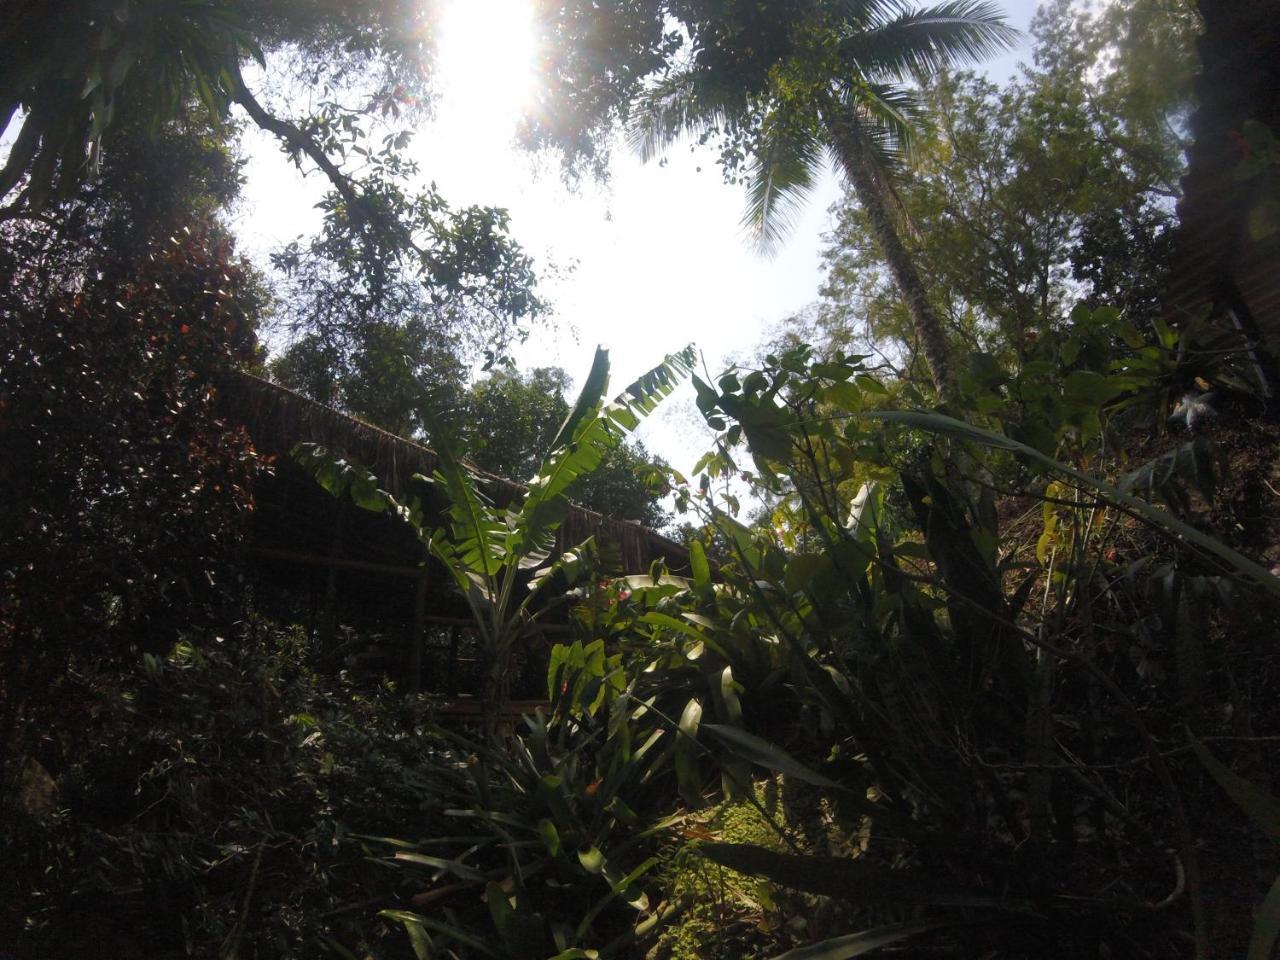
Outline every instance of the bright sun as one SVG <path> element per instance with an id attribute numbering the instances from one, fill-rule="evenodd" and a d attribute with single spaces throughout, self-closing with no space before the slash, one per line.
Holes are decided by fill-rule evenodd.
<path id="1" fill-rule="evenodd" d="M 445 113 L 454 114 L 469 125 L 481 124 L 500 129 L 507 136 L 530 102 L 535 82 L 535 52 L 529 0 L 449 0 L 444 5 L 439 26 L 437 70 L 442 90 L 441 110 Z"/>

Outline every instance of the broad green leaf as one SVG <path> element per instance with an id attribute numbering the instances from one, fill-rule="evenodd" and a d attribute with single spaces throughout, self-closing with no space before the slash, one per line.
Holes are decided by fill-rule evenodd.
<path id="1" fill-rule="evenodd" d="M 1272 886 L 1257 911 L 1249 943 L 1246 960 L 1272 960 L 1277 941 L 1280 937 L 1280 877 Z"/>
<path id="2" fill-rule="evenodd" d="M 719 694 L 727 716 L 734 724 L 741 721 L 742 713 L 740 701 L 738 694 L 739 685 L 735 682 L 732 671 L 732 666 L 726 665 L 721 672 L 719 688 Z"/>
<path id="3" fill-rule="evenodd" d="M 702 725 L 702 729 L 711 734 L 734 755 L 768 769 L 815 785 L 841 790 L 841 785 L 803 765 L 781 749 L 754 735 L 733 726 L 707 723 Z"/>
<path id="4" fill-rule="evenodd" d="M 596 874 L 600 873 L 604 868 L 606 859 L 604 853 L 594 846 L 579 850 L 577 854 L 579 860 L 584 869 L 591 873 Z"/>
<path id="5" fill-rule="evenodd" d="M 702 707 L 697 699 L 689 699 L 680 718 L 674 750 L 676 775 L 680 790 L 689 806 L 700 806 L 702 784 L 697 761 L 699 746 L 696 739 L 702 715 Z"/>
<path id="6" fill-rule="evenodd" d="M 1235 803 L 1272 842 L 1280 845 L 1280 799 L 1230 769 L 1222 763 L 1199 741 L 1192 737 L 1191 746 L 1197 757 L 1217 782 L 1228 794 Z"/>
<path id="7" fill-rule="evenodd" d="M 680 380 L 692 371 L 696 357 L 696 349 L 691 345 L 678 353 L 669 355 L 657 366 L 637 379 L 610 402 L 601 407 L 598 402 L 573 426 L 572 435 L 558 438 L 545 457 L 536 475 L 529 481 L 528 492 L 506 539 L 506 549 L 513 555 L 522 555 L 542 546 L 554 533 L 565 516 L 565 494 L 574 481 L 597 468 L 608 453 L 673 391 Z M 597 364 L 607 364 L 607 353 L 597 351 Z"/>
<path id="8" fill-rule="evenodd" d="M 692 577 L 699 590 L 705 590 L 709 588 L 711 583 L 710 574 L 710 568 L 701 542 L 695 539 L 689 543 L 690 566 Z"/>
<path id="9" fill-rule="evenodd" d="M 707 643 L 709 638 L 702 632 L 683 620 L 667 614 L 651 611 L 640 616 L 638 620 L 643 623 L 670 629 L 700 643 Z M 712 643 L 711 646 L 719 652 L 719 647 Z"/>
<path id="10" fill-rule="evenodd" d="M 854 934 L 827 940 L 817 944 L 791 950 L 775 958 L 775 960 L 848 960 L 917 935 L 945 926 L 941 921 L 918 921 L 880 927 Z"/>
<path id="11" fill-rule="evenodd" d="M 551 451 L 569 443 L 574 437 L 585 420 L 596 413 L 608 384 L 609 368 L 608 350 L 598 346 L 588 375 L 572 409 L 549 446 Z"/>
<path id="12" fill-rule="evenodd" d="M 1251 238 L 1255 240 L 1265 240 L 1280 232 L 1280 200 L 1273 198 L 1267 198 L 1260 201 L 1248 212 L 1248 227 Z"/>
<path id="13" fill-rule="evenodd" d="M 871 481 L 863 485 L 851 503 L 848 529 L 853 538 L 860 542 L 867 542 L 874 534 L 875 529 L 879 526 L 884 497 L 881 485 L 877 482 Z"/>
<path id="14" fill-rule="evenodd" d="M 1079 370 L 1069 374 L 1063 384 L 1063 396 L 1070 403 L 1095 409 L 1101 407 L 1122 391 L 1107 378 L 1093 371 Z"/>
<path id="15" fill-rule="evenodd" d="M 538 820 L 537 831 L 551 856 L 558 856 L 561 849 L 561 842 L 558 830 L 551 820 L 545 818 Z"/>
<path id="16" fill-rule="evenodd" d="M 838 408 L 850 412 L 859 412 L 862 408 L 862 392 L 855 384 L 848 382 L 837 382 L 826 387 L 823 392 L 824 400 Z"/>

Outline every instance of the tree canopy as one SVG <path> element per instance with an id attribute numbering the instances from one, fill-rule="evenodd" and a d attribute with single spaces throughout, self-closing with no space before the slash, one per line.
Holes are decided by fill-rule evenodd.
<path id="1" fill-rule="evenodd" d="M 1174 135 L 1185 120 L 1190 91 L 1185 81 L 1193 58 L 1191 22 L 1175 8 L 1154 22 L 1146 4 L 1119 4 L 1105 14 L 1090 18 L 1061 3 L 1043 9 L 1034 26 L 1034 63 L 1003 87 L 969 74 L 943 75 L 923 91 L 924 118 L 934 135 L 920 142 L 912 175 L 896 186 L 896 196 L 912 229 L 903 241 L 933 282 L 932 300 L 960 354 L 984 355 L 1014 368 L 1034 352 L 1035 340 L 1062 324 L 1076 301 L 1119 307 L 1140 328 L 1156 311 L 1168 261 L 1183 142 Z M 842 349 L 888 348 L 905 372 L 919 372 L 918 344 L 904 301 L 876 254 L 873 229 L 858 199 L 851 194 L 839 205 L 826 253 L 827 279 L 821 298 L 799 325 Z M 1127 45 L 1146 49 L 1173 82 L 1139 81 L 1133 60 L 1110 61 L 1103 53 Z"/>

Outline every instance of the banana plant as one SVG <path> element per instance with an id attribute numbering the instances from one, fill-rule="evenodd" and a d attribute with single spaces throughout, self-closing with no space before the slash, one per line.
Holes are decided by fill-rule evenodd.
<path id="1" fill-rule="evenodd" d="M 298 445 L 294 458 L 332 495 L 350 498 L 358 507 L 396 514 L 410 524 L 431 555 L 442 564 L 469 605 L 490 670 L 482 700 L 486 736 L 492 737 L 507 686 L 507 666 L 511 650 L 530 625 L 554 604 L 546 589 L 554 579 L 573 583 L 585 568 L 583 561 L 594 548 L 589 540 L 551 560 L 556 534 L 569 511 L 568 492 L 575 480 L 591 472 L 692 371 L 697 352 L 691 344 L 641 376 L 611 401 L 604 400 L 609 378 L 608 351 L 598 347 L 589 375 L 571 411 L 557 433 L 520 502 L 501 509 L 484 493 L 483 482 L 465 465 L 444 421 L 429 423 L 430 440 L 439 460 L 432 477 L 414 476 L 442 493 L 446 504 L 439 515 L 429 513 L 418 499 L 404 504 L 378 486 L 377 478 L 358 464 L 336 458 L 325 448 L 312 444 Z"/>

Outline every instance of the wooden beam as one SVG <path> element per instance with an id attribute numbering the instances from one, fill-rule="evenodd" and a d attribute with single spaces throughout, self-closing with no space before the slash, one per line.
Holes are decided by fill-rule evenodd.
<path id="1" fill-rule="evenodd" d="M 249 547 L 247 553 L 262 558 L 322 567 L 354 569 L 369 572 L 416 578 L 421 577 L 423 568 L 419 566 L 406 566 L 378 563 L 333 556 L 321 556 L 273 548 L 259 547 Z"/>
<path id="2" fill-rule="evenodd" d="M 322 642 L 326 648 L 331 645 L 336 632 L 337 566 L 329 565 L 327 572 L 321 627 Z M 343 499 L 338 502 L 330 546 L 331 559 L 337 559 L 341 553 L 347 513 L 347 501 Z"/>
<path id="3" fill-rule="evenodd" d="M 413 620 L 411 631 L 411 691 L 417 695 L 422 692 L 423 652 L 426 617 L 426 605 L 429 583 L 429 564 L 423 563 L 415 592 Z"/>
<path id="4" fill-rule="evenodd" d="M 460 632 L 459 625 L 453 625 L 450 630 L 450 637 L 446 678 L 446 689 L 449 697 L 458 697 L 457 673 L 459 646 L 459 638 Z"/>
<path id="5" fill-rule="evenodd" d="M 465 717 L 479 717 L 483 711 L 481 702 L 478 698 L 464 697 L 438 707 L 437 713 L 444 716 Z M 499 708 L 499 716 L 514 718 L 532 714 L 539 708 L 546 709 L 551 705 L 549 700 L 514 700 L 508 701 Z"/>

